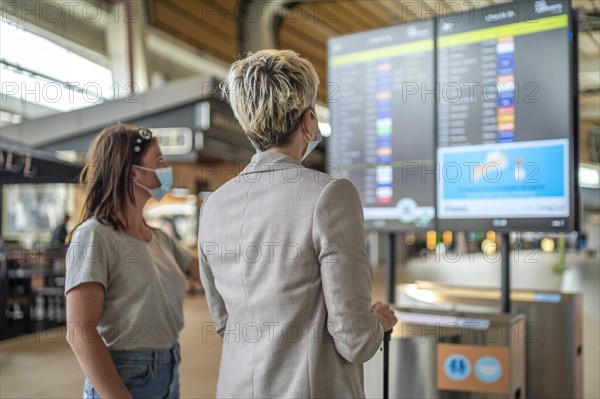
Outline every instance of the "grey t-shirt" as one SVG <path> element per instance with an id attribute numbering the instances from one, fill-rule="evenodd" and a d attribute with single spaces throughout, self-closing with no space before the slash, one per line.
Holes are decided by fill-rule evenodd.
<path id="1" fill-rule="evenodd" d="M 84 282 L 96 282 L 102 284 L 105 289 L 104 305 L 97 329 L 107 347 L 112 350 L 168 349 L 177 343 L 180 330 L 183 326 L 183 302 L 185 290 L 185 272 L 192 259 L 191 255 L 172 238 L 160 230 L 152 228 L 152 240 L 147 243 L 120 232 L 92 218 L 84 222 L 76 229 L 66 254 L 66 276 L 65 293 Z"/>

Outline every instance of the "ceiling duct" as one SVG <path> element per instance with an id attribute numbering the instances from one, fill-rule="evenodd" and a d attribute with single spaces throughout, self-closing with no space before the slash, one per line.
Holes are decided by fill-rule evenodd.
<path id="1" fill-rule="evenodd" d="M 288 10 L 300 3 L 311 1 L 285 0 L 278 1 L 266 0 L 242 0 L 240 3 L 240 29 L 239 46 L 241 54 L 268 48 L 278 48 L 277 32 Z"/>

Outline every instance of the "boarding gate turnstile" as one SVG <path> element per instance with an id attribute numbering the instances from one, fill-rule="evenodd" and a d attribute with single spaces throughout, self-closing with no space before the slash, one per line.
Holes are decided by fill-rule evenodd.
<path id="1" fill-rule="evenodd" d="M 390 398 L 525 398 L 525 316 L 500 313 L 449 312 L 432 309 L 397 308 L 398 323 L 394 329 L 390 346 Z M 379 353 L 365 365 L 365 390 L 367 397 L 382 397 L 380 372 L 383 354 Z"/>
<path id="2" fill-rule="evenodd" d="M 558 399 L 583 397 L 583 303 L 581 294 L 552 291 L 512 290 L 511 295 L 513 312 L 525 314 L 527 318 L 526 329 L 526 393 L 528 398 Z M 419 281 L 413 284 L 401 284 L 396 287 L 396 303 L 401 306 L 416 307 L 420 308 L 424 307 L 457 311 L 485 311 L 498 308 L 500 299 L 500 289 L 451 286 L 432 282 Z"/>

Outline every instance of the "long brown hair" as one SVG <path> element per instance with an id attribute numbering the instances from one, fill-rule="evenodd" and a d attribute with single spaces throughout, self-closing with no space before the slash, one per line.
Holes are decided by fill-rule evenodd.
<path id="1" fill-rule="evenodd" d="M 121 123 L 105 127 L 94 140 L 90 147 L 85 165 L 80 176 L 81 183 L 86 185 L 87 191 L 80 224 L 90 218 L 95 217 L 99 222 L 112 226 L 115 230 L 124 231 L 128 226 L 118 217 L 125 214 L 126 206 L 128 200 L 135 203 L 133 187 L 132 170 L 133 165 L 140 163 L 142 157 L 149 147 L 149 143 L 156 140 L 148 129 L 143 128 L 133 125 Z"/>

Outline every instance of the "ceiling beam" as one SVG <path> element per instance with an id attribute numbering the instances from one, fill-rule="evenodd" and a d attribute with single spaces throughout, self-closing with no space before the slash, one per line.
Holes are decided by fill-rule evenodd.
<path id="1" fill-rule="evenodd" d="M 198 74 L 210 76 L 223 81 L 227 75 L 230 64 L 211 56 L 199 56 L 197 48 L 158 29 L 153 27 L 147 27 L 146 42 L 148 51 L 151 55 L 182 67 L 190 72 L 190 74 Z"/>
<path id="2" fill-rule="evenodd" d="M 239 14 L 239 53 L 245 53 L 262 49 L 277 48 L 277 32 L 285 17 L 285 11 L 303 0 L 282 0 L 275 2 L 268 0 L 241 0 Z"/>
<path id="3" fill-rule="evenodd" d="M 215 89 L 213 79 L 205 76 L 196 76 L 169 83 L 162 87 L 142 94 L 105 102 L 95 106 L 26 121 L 20 124 L 7 126 L 0 129 L 1 136 L 34 148 L 50 143 L 76 136 L 81 133 L 101 128 L 109 124 L 134 119 L 146 115 L 161 112 L 177 106 L 193 102 L 212 95 Z"/>

